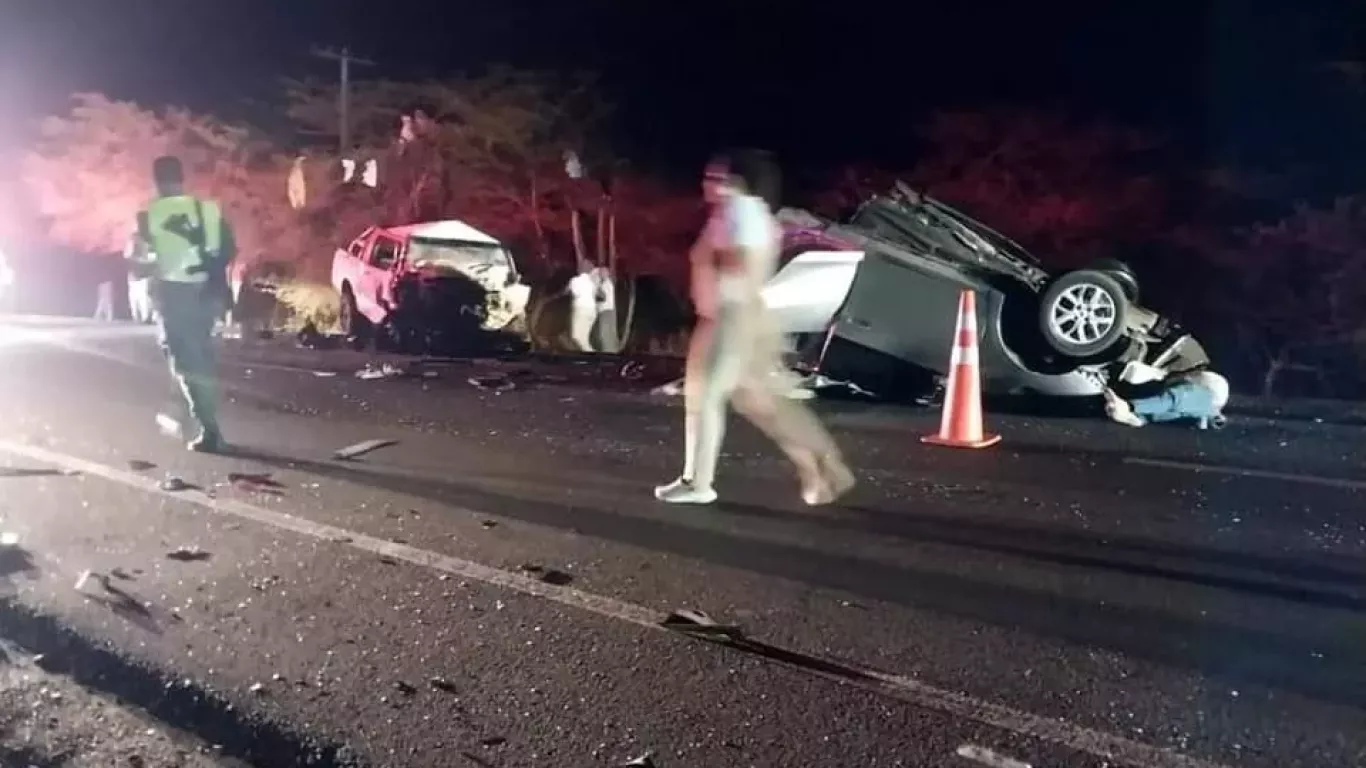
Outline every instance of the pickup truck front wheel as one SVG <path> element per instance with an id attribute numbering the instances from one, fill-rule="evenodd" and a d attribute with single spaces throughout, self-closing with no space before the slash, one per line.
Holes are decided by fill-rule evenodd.
<path id="1" fill-rule="evenodd" d="M 340 330 L 348 343 L 357 348 L 361 348 L 365 343 L 370 329 L 368 320 L 359 312 L 355 296 L 352 289 L 348 286 L 343 289 L 339 317 Z"/>

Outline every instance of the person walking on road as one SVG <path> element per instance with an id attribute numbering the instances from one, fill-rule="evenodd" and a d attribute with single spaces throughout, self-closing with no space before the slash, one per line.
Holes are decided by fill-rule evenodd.
<path id="1" fill-rule="evenodd" d="M 226 282 L 226 268 L 236 253 L 232 232 L 217 203 L 185 193 L 183 166 L 177 157 L 163 156 L 154 161 L 152 170 L 158 196 L 138 216 L 136 245 L 130 259 L 130 268 L 136 275 L 150 277 L 152 298 L 158 313 L 160 341 L 187 413 L 198 423 L 198 435 L 187 445 L 192 451 L 219 452 L 225 447 L 217 413 L 218 401 L 216 362 L 212 333 L 216 321 L 226 312 L 222 287 Z"/>
<path id="2" fill-rule="evenodd" d="M 712 208 L 711 218 L 691 252 L 692 284 L 691 291 L 697 322 L 691 337 L 685 375 L 685 459 L 682 475 L 672 482 L 655 488 L 655 497 L 669 503 L 708 504 L 717 498 L 713 484 L 726 426 L 728 402 L 778 445 L 797 468 L 803 500 L 809 505 L 828 504 L 852 487 L 855 481 L 830 435 L 805 405 L 784 397 L 772 374 L 782 365 L 782 337 L 760 291 L 776 269 L 782 233 L 771 208 L 778 191 L 778 169 L 768 152 L 742 149 L 710 162 L 703 183 L 704 196 Z"/>

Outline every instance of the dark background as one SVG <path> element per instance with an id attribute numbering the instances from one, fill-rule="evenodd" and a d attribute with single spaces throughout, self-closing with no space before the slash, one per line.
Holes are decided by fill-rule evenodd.
<path id="1" fill-rule="evenodd" d="M 308 56 L 309 45 L 348 46 L 378 63 L 356 73 L 405 80 L 507 62 L 518 66 L 597 70 L 617 109 L 611 145 L 645 165 L 676 175 L 691 174 L 709 150 L 729 143 L 759 143 L 778 150 L 790 166 L 811 169 L 857 159 L 898 166 L 914 160 L 914 123 L 934 108 L 1014 102 L 1120 119 L 1160 135 L 1195 163 L 1322 167 L 1335 187 L 1360 170 L 1362 134 L 1342 127 L 1359 124 L 1365 96 L 1350 93 L 1350 81 L 1325 65 L 1366 51 L 1366 3 L 1347 0 L 1159 0 L 1155 2 L 931 2 L 843 3 L 826 0 L 536 1 L 361 2 L 354 0 L 239 0 L 230 3 L 166 2 L 162 0 L 4 0 L 0 10 L 0 141 L 15 145 L 34 115 L 61 109 L 72 90 L 94 90 L 151 104 L 174 103 L 285 130 L 273 100 L 280 76 L 336 76 L 336 65 Z"/>

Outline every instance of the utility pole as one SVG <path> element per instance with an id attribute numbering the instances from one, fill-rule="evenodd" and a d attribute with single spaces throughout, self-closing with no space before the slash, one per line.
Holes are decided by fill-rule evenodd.
<path id="1" fill-rule="evenodd" d="M 346 156 L 351 149 L 350 142 L 349 102 L 350 80 L 350 67 L 352 63 L 365 66 L 373 66 L 375 62 L 351 55 L 348 48 L 344 47 L 339 51 L 328 48 L 319 48 L 315 46 L 310 53 L 315 57 L 339 62 L 340 70 L 339 123 L 339 144 L 341 155 Z"/>

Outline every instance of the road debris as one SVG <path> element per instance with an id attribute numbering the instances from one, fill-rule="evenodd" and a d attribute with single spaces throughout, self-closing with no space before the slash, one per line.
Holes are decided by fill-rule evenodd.
<path id="1" fill-rule="evenodd" d="M 398 440 L 381 438 L 368 440 L 357 443 L 334 452 L 333 457 L 339 460 L 350 460 L 379 449 L 397 444 Z"/>
<path id="2" fill-rule="evenodd" d="M 156 423 L 160 432 L 165 436 L 180 439 L 183 433 L 180 420 L 163 412 L 157 414 L 155 418 Z"/>
<path id="3" fill-rule="evenodd" d="M 686 634 L 712 638 L 722 637 L 728 639 L 743 639 L 743 632 L 738 625 L 722 625 L 703 611 L 690 609 L 681 609 L 670 613 L 659 626 Z"/>
<path id="4" fill-rule="evenodd" d="M 98 572 L 88 569 L 82 571 L 74 585 L 74 589 L 79 592 L 83 592 L 92 581 L 100 586 L 107 591 L 111 590 L 112 586 L 109 581 L 108 577 Z"/>
<path id="5" fill-rule="evenodd" d="M 234 472 L 228 474 L 228 482 L 232 485 L 248 492 L 279 496 L 283 494 L 284 485 L 273 479 L 270 473 L 238 473 Z"/>
<path id="6" fill-rule="evenodd" d="M 630 381 L 640 380 L 645 375 L 645 365 L 638 361 L 629 361 L 620 368 L 619 376 L 624 379 Z"/>
<path id="7" fill-rule="evenodd" d="M 654 752 L 648 752 L 621 764 L 621 768 L 656 768 L 657 765 L 654 760 Z"/>
<path id="8" fill-rule="evenodd" d="M 356 378 L 364 380 L 373 380 L 389 378 L 397 378 L 406 375 L 406 371 L 403 369 L 390 363 L 385 363 L 377 367 L 372 364 L 368 364 L 363 368 L 359 370 L 355 374 Z"/>
<path id="9" fill-rule="evenodd" d="M 193 486 L 177 476 L 168 476 L 162 480 L 159 486 L 162 491 L 173 492 L 178 492 L 191 489 Z"/>
<path id="10" fill-rule="evenodd" d="M 17 533 L 10 531 L 0 532 L 0 547 L 14 547 L 18 545 L 20 538 Z"/>
<path id="11" fill-rule="evenodd" d="M 479 389 L 492 392 L 498 394 L 515 389 L 517 384 L 508 376 L 503 374 L 489 375 L 491 376 L 472 377 L 467 380 L 469 384 Z"/>
<path id="12" fill-rule="evenodd" d="M 980 746 L 969 744 L 964 744 L 957 748 L 955 754 L 960 757 L 993 768 L 1031 768 L 1030 764 L 1016 760 Z"/>
<path id="13" fill-rule="evenodd" d="M 428 681 L 429 686 L 436 690 L 452 694 L 457 692 L 455 685 L 446 679 L 441 677 L 431 677 Z"/>
<path id="14" fill-rule="evenodd" d="M 183 562 L 197 562 L 209 560 L 212 556 L 211 553 L 196 547 L 181 547 L 170 551 L 166 555 L 167 559 Z"/>
<path id="15" fill-rule="evenodd" d="M 651 394 L 673 397 L 682 396 L 684 392 L 684 379 L 681 378 L 658 386 L 651 390 Z"/>
<path id="16" fill-rule="evenodd" d="M 563 571 L 555 569 L 549 569 L 539 564 L 531 563 L 526 563 L 521 566 L 521 570 L 526 573 L 536 576 L 542 582 L 558 586 L 566 585 L 572 582 L 573 576 Z"/>
<path id="17" fill-rule="evenodd" d="M 149 471 L 156 468 L 157 465 L 149 461 L 138 459 L 130 459 L 127 463 L 128 468 L 132 471 L 139 472 Z"/>

